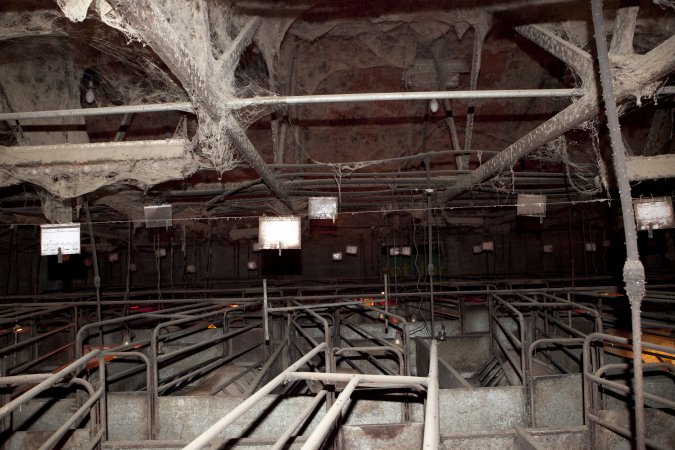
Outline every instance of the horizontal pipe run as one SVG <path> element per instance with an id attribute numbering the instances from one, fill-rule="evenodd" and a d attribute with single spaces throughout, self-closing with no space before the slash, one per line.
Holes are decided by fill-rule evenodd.
<path id="1" fill-rule="evenodd" d="M 545 97 L 562 98 L 570 97 L 575 98 L 583 97 L 585 93 L 583 89 L 515 89 L 511 90 L 487 90 L 477 91 L 473 90 L 453 91 L 430 91 L 408 92 L 373 93 L 336 94 L 292 96 L 277 96 L 242 98 L 228 100 L 225 107 L 240 108 L 251 106 L 298 105 L 335 103 L 350 103 L 384 101 L 439 100 L 465 100 L 519 98 L 541 98 Z"/>
<path id="2" fill-rule="evenodd" d="M 174 102 L 170 103 L 131 105 L 91 108 L 85 108 L 58 110 L 54 110 L 23 112 L 13 112 L 0 114 L 0 121 L 16 120 L 37 119 L 64 117 L 78 117 L 131 114 L 136 113 L 162 112 L 171 111 L 181 111 L 194 113 L 195 109 L 191 102 Z"/>
<path id="3" fill-rule="evenodd" d="M 352 378 L 314 430 L 300 450 L 318 450 L 334 426 L 336 421 L 351 402 L 351 396 L 361 380 L 361 376 L 357 375 Z"/>
<path id="4" fill-rule="evenodd" d="M 296 371 L 325 349 L 326 343 L 321 343 L 264 386 L 219 420 L 182 449 L 185 450 L 198 450 L 210 444 L 220 433 L 263 398 L 283 383 L 287 381 L 288 374 Z"/>
<path id="5" fill-rule="evenodd" d="M 513 89 L 515 90 L 447 91 L 372 93 L 339 94 L 293 96 L 267 96 L 229 99 L 223 102 L 223 108 L 236 109 L 252 106 L 269 106 L 367 102 L 380 101 L 438 100 L 447 99 L 463 100 L 482 99 L 531 98 L 551 97 L 556 98 L 578 98 L 584 96 L 584 91 L 580 89 Z M 59 117 L 77 117 L 175 111 L 194 113 L 195 109 L 191 102 L 174 102 L 168 103 L 117 106 L 94 108 L 4 113 L 0 114 L 0 121 L 35 119 Z"/>
<path id="6" fill-rule="evenodd" d="M 80 355 L 84 341 L 89 335 L 91 329 L 102 328 L 108 325 L 114 325 L 141 319 L 156 318 L 171 318 L 166 316 L 169 312 L 178 314 L 179 310 L 181 315 L 186 313 L 186 309 L 193 308 L 197 305 L 182 305 L 155 312 L 143 313 L 110 319 L 83 325 L 78 331 L 76 338 L 76 352 Z M 191 310 L 191 312 L 200 311 L 211 308 L 223 308 L 219 305 L 212 304 L 203 306 Z M 74 305 L 82 305 L 87 303 L 96 306 L 98 302 L 75 302 Z M 124 300 L 119 304 L 128 304 L 130 300 Z"/>
<path id="7" fill-rule="evenodd" d="M 241 304 L 252 304 L 262 301 L 262 295 L 246 297 L 214 297 L 207 300 L 191 298 L 185 299 L 169 298 L 161 299 L 136 299 L 131 301 L 137 305 L 147 304 L 183 304 L 187 301 L 197 301 L 215 306 L 234 303 Z M 601 298 L 605 297 L 599 290 L 609 291 L 616 290 L 615 286 L 597 286 L 593 287 L 533 288 L 518 289 L 518 292 L 531 293 L 552 292 L 573 293 L 577 295 L 583 295 L 595 298 Z M 274 301 L 293 300 L 302 300 L 303 303 L 321 300 L 333 300 L 337 297 L 345 299 L 359 299 L 367 296 L 380 302 L 383 297 L 379 291 L 370 293 L 327 295 L 320 294 L 314 295 L 303 295 L 303 297 L 281 295 L 274 297 Z M 508 295 L 513 294 L 514 289 L 499 289 L 490 287 L 485 289 L 473 289 L 435 292 L 436 295 L 453 297 L 475 295 L 497 294 Z M 409 298 L 429 297 L 427 292 L 401 292 L 388 294 L 390 298 Z M 60 300 L 58 304 L 70 306 L 96 306 L 96 301 L 84 300 L 79 301 Z M 204 292 L 200 290 L 192 291 L 182 289 L 162 290 L 168 295 L 186 294 L 196 292 Z M 128 305 L 130 300 L 102 300 L 100 304 L 115 305 Z M 52 306 L 56 302 L 34 302 L 32 306 L 39 307 Z M 474 286 L 482 283 L 451 283 L 449 287 L 467 285 Z M 59 299 L 63 298 L 56 296 L 30 296 L 31 301 L 38 297 L 44 300 L 53 297 Z M 12 308 L 24 304 L 18 303 L 8 303 L 3 306 Z M 140 295 L 156 295 L 156 290 L 151 292 L 133 293 Z M 7 296 L 6 299 L 25 299 L 25 296 Z M 251 289 L 246 291 L 257 294 L 260 290 Z M 323 291 L 331 287 L 324 287 L 319 288 Z M 355 289 L 362 286 L 348 286 Z M 211 289 L 209 292 L 219 291 Z"/>
<path id="8" fill-rule="evenodd" d="M 383 386 L 408 386 L 413 387 L 426 386 L 429 381 L 426 377 L 390 375 L 373 375 L 369 374 L 365 375 L 356 374 L 340 373 L 308 372 L 292 372 L 287 375 L 288 380 L 299 380 L 318 381 L 326 383 L 345 382 L 349 382 L 355 375 L 361 378 L 360 384 L 364 385 L 369 384 L 377 384 Z"/>

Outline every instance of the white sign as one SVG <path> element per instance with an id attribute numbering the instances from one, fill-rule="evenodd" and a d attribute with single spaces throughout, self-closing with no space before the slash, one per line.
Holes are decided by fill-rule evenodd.
<path id="1" fill-rule="evenodd" d="M 71 223 L 69 224 L 55 224 L 41 225 L 41 255 L 45 256 L 62 254 L 63 255 L 80 253 L 80 224 Z"/>

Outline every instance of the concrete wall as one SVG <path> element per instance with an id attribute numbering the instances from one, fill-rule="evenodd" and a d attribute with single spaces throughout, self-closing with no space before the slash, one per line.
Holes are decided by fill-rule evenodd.
<path id="1" fill-rule="evenodd" d="M 507 430 L 503 431 L 491 432 L 459 433 L 442 434 L 441 438 L 446 449 L 459 450 L 519 450 L 523 448 L 516 442 L 516 434 L 514 430 Z M 548 450 L 589 450 L 593 448 L 590 444 L 586 430 L 582 427 L 562 430 L 527 430 L 534 440 Z"/>
<path id="2" fill-rule="evenodd" d="M 194 438 L 242 402 L 241 398 L 221 396 L 203 397 L 192 397 L 188 396 L 174 397 L 160 397 L 158 408 L 160 412 L 159 439 L 168 440 L 176 439 L 181 440 Z M 279 437 L 306 407 L 309 397 L 301 396 L 286 398 L 267 396 L 259 403 L 251 408 L 224 432 L 223 437 Z M 144 395 L 114 393 L 108 396 L 109 430 L 111 440 L 139 440 L 144 438 L 147 414 L 146 401 Z M 403 418 L 401 404 L 384 397 L 377 399 L 360 398 L 352 403 L 345 421 L 350 425 L 397 423 Z M 325 412 L 325 407 L 320 406 L 306 430 L 313 430 Z M 421 406 L 417 405 L 412 409 L 416 415 L 423 414 Z"/>
<path id="3" fill-rule="evenodd" d="M 583 411 L 583 388 L 581 374 L 572 374 L 570 375 L 559 375 L 538 377 L 533 380 L 534 399 L 533 412 L 536 427 L 566 427 L 583 425 L 584 416 Z"/>
<path id="4" fill-rule="evenodd" d="M 439 400 L 441 429 L 443 433 L 461 433 L 502 430 L 526 426 L 525 407 L 525 392 L 523 388 L 518 386 L 471 389 L 444 389 L 440 390 Z M 423 416 L 414 414 L 413 421 L 422 421 Z"/>
<path id="5" fill-rule="evenodd" d="M 466 376 L 476 372 L 483 366 L 491 356 L 490 349 L 490 336 L 486 334 L 481 335 L 461 336 L 450 337 L 445 341 L 438 341 L 438 357 Z"/>

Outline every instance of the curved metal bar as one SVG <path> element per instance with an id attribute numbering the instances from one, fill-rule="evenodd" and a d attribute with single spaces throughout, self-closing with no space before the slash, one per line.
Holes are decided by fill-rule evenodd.
<path id="1" fill-rule="evenodd" d="M 38 384 L 33 388 L 14 399 L 0 408 L 0 420 L 2 419 L 17 408 L 41 393 L 64 380 L 69 373 L 75 370 L 80 370 L 91 360 L 98 357 L 102 354 L 100 350 L 93 350 L 93 351 L 81 357 L 57 372 L 51 375 Z"/>
<path id="2" fill-rule="evenodd" d="M 103 356 L 128 357 L 133 357 L 138 358 L 144 362 L 146 366 L 146 389 L 148 396 L 148 423 L 147 435 L 150 440 L 157 438 L 154 434 L 156 421 L 156 406 L 154 400 L 156 388 L 150 372 L 151 362 L 148 356 L 143 353 L 133 351 L 129 352 L 105 351 Z"/>

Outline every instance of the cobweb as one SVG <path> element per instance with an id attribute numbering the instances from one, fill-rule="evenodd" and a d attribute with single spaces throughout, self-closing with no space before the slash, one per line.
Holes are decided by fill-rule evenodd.
<path id="1" fill-rule="evenodd" d="M 305 152 L 305 156 L 315 164 L 324 166 L 330 169 L 333 175 L 338 193 L 338 203 L 341 204 L 341 192 L 342 182 L 344 178 L 347 178 L 357 170 L 373 165 L 377 164 L 379 161 L 368 161 L 344 163 L 324 162 L 318 161 L 312 158 Z"/>
<path id="2" fill-rule="evenodd" d="M 226 134 L 226 127 L 232 127 L 225 119 L 218 121 L 214 121 L 204 114 L 200 119 L 200 125 L 193 140 L 193 147 L 196 153 L 201 160 L 203 165 L 209 166 L 217 172 L 219 181 L 222 177 L 223 173 L 233 169 L 242 162 L 235 155 L 235 151 Z"/>
<path id="3" fill-rule="evenodd" d="M 569 184 L 574 190 L 582 195 L 589 196 L 595 195 L 600 193 L 608 188 L 605 164 L 600 155 L 599 146 L 599 138 L 597 130 L 597 123 L 594 121 L 589 121 L 582 124 L 589 133 L 591 140 L 591 145 L 595 158 L 595 164 L 582 163 L 574 161 L 571 157 L 568 150 L 567 138 L 563 135 L 556 139 L 548 143 L 539 151 L 539 155 L 543 156 L 551 160 L 560 162 L 564 164 L 567 179 Z M 597 172 L 593 169 L 597 166 Z"/>
<path id="4" fill-rule="evenodd" d="M 42 189 L 36 189 L 37 194 L 40 199 L 42 210 L 46 218 L 52 223 L 69 223 L 73 221 L 73 215 L 69 200 L 62 200 L 56 199 L 50 194 Z"/>

